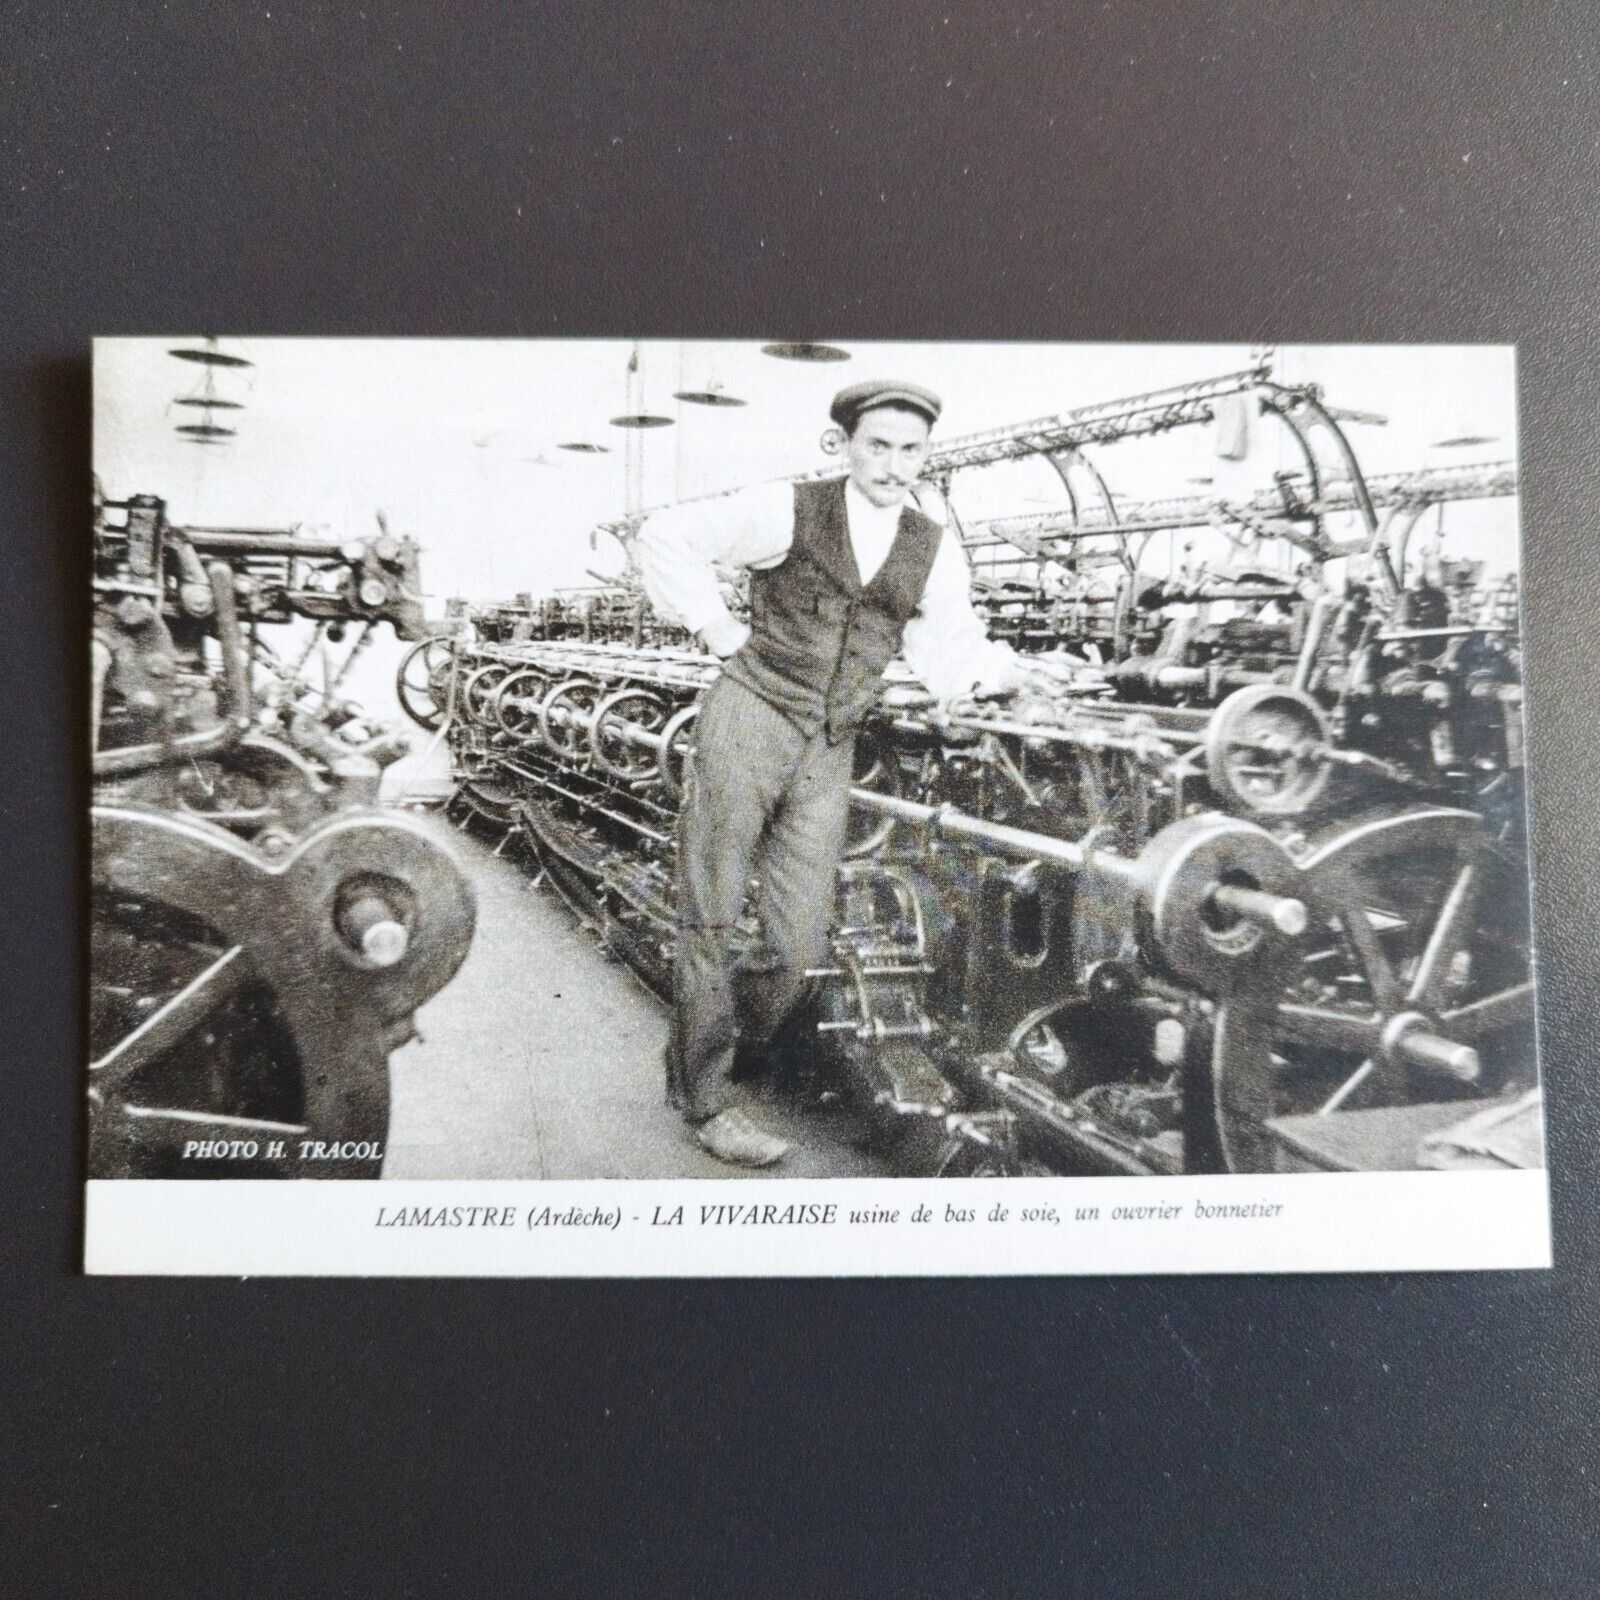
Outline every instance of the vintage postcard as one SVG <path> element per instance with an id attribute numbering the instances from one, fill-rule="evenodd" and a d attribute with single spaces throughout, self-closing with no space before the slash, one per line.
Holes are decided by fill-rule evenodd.
<path id="1" fill-rule="evenodd" d="M 95 349 L 92 878 L 87 1270 L 115 1274 L 733 1275 L 1273 1272 L 1548 1266 L 1550 1242 L 1535 1020 L 1524 748 L 1515 351 L 1507 347 L 296 340 L 180 337 L 100 340 Z"/>

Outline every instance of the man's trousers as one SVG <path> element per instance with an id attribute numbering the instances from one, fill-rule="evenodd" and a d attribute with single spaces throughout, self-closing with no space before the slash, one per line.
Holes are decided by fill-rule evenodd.
<path id="1" fill-rule="evenodd" d="M 678 925 L 672 1038 L 668 1060 L 669 1094 L 691 1123 L 705 1121 L 726 1107 L 733 1097 L 731 1078 L 736 1040 L 759 1047 L 771 1039 L 806 993 L 805 968 L 827 964 L 837 868 L 845 847 L 855 744 L 849 737 L 831 745 L 821 733 L 809 738 L 765 701 L 724 674 L 703 694 L 678 830 Z M 763 950 L 739 975 L 740 1017 L 735 1017 L 735 932 L 754 876 Z"/>

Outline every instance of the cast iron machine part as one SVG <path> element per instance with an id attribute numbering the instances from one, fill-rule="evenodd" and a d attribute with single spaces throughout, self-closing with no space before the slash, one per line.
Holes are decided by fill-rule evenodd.
<path id="1" fill-rule="evenodd" d="M 368 1177 L 380 1170 L 388 1135 L 388 1054 L 413 1035 L 413 1014 L 461 965 L 473 934 L 474 897 L 447 847 L 413 819 L 375 807 L 382 768 L 407 748 L 343 696 L 343 678 L 379 621 L 412 638 L 422 632 L 415 545 L 387 533 L 341 545 L 282 532 L 174 528 L 159 497 L 143 495 L 97 507 L 92 685 L 92 969 L 88 1088 L 91 1176 Z M 343 665 L 317 689 L 301 673 L 315 648 L 353 622 L 362 629 Z M 270 647 L 261 630 L 299 620 L 313 624 L 294 661 Z"/>
<path id="2" fill-rule="evenodd" d="M 89 1071 L 91 1171 L 96 1177 L 191 1175 L 341 1177 L 376 1176 L 389 1132 L 388 1055 L 413 1036 L 414 1011 L 452 977 L 466 955 L 474 926 L 474 898 L 456 863 L 433 835 L 405 816 L 352 809 L 335 811 L 296 838 L 253 845 L 209 821 L 152 808 L 108 805 L 93 810 L 94 965 L 93 1056 Z"/>

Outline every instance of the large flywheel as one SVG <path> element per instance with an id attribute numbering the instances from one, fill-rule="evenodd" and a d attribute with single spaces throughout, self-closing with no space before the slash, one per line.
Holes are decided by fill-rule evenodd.
<path id="1" fill-rule="evenodd" d="M 1213 1046 L 1213 1082 L 1217 1125 L 1226 1165 L 1234 1171 L 1272 1171 L 1276 1142 L 1266 1124 L 1278 1116 L 1460 1100 L 1532 1085 L 1536 1078 L 1527 886 L 1520 845 L 1510 847 L 1492 837 L 1474 812 L 1435 808 L 1360 820 L 1313 844 L 1301 860 L 1301 896 L 1310 911 L 1307 931 L 1276 969 L 1270 986 L 1247 988 L 1218 1005 Z"/>
<path id="2" fill-rule="evenodd" d="M 451 857 L 421 826 L 406 818 L 351 811 L 328 818 L 277 854 L 263 851 L 208 821 L 131 806 L 94 808 L 93 985 L 89 1081 L 90 1171 L 93 1176 L 359 1177 L 377 1175 L 389 1125 L 388 1053 L 411 1036 L 413 1011 L 455 974 L 470 943 L 475 917 L 472 893 Z"/>

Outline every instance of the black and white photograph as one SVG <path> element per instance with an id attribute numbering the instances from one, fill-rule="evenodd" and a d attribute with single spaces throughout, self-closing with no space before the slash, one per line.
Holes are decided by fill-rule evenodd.
<path id="1" fill-rule="evenodd" d="M 91 1180 L 1045 1179 L 1540 1172 L 1543 1162 L 1526 833 L 1514 351 L 1508 348 L 243 339 L 102 339 L 95 355 Z M 379 1225 L 430 1224 L 427 1208 L 393 1207 Z"/>
<path id="2" fill-rule="evenodd" d="M 1600 1591 L 1600 761 L 1600 282 L 1600 8 L 1568 0 L 1319 7 L 1297 0 L 749 7 L 677 0 L 46 5 L 0 5 L 0 379 L 6 983 L 4 1529 L 5 1596 L 962 1600 L 1592 1600 Z"/>

